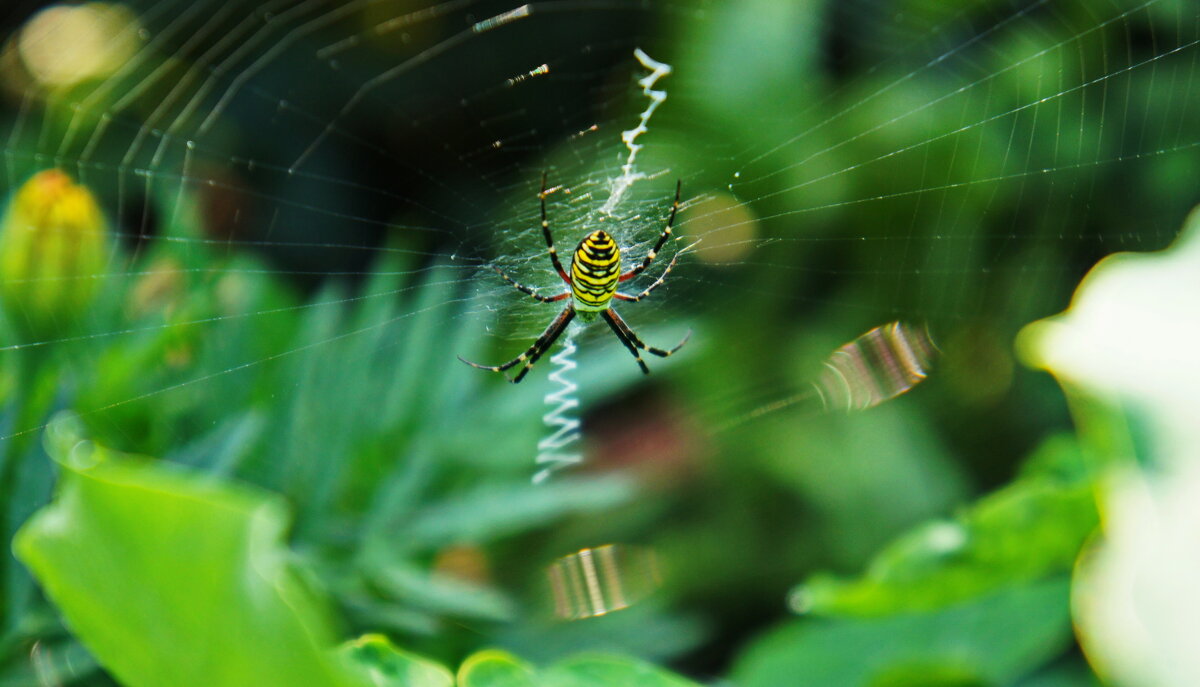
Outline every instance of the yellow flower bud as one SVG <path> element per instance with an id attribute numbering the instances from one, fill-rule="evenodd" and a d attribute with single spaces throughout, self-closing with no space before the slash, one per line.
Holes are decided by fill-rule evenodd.
<path id="1" fill-rule="evenodd" d="M 49 337 L 70 330 L 84 309 L 90 305 L 100 285 L 100 277 L 107 259 L 107 226 L 97 201 L 87 188 L 77 184 L 64 172 L 52 168 L 36 174 L 16 191 L 0 225 L 0 298 L 14 325 L 27 334 L 36 337 Z"/>

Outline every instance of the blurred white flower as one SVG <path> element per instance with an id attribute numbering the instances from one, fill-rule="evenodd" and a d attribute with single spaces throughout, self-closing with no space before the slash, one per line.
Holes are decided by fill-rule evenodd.
<path id="1" fill-rule="evenodd" d="M 1053 372 L 1068 391 L 1092 399 L 1079 405 L 1081 432 L 1103 425 L 1087 406 L 1095 400 L 1121 410 L 1144 435 L 1136 445 L 1152 454 L 1135 456 L 1129 428 L 1105 427 L 1099 431 L 1109 453 L 1125 454 L 1121 467 L 1109 475 L 1100 494 L 1103 533 L 1077 566 L 1073 590 L 1073 612 L 1081 644 L 1098 675 L 1123 687 L 1193 687 L 1200 684 L 1200 425 L 1200 357 L 1196 353 L 1200 327 L 1200 209 L 1191 215 L 1182 235 L 1169 250 L 1148 254 L 1118 254 L 1104 259 L 1084 278 L 1067 313 L 1029 325 L 1022 333 L 1017 344 L 1025 361 Z"/>
<path id="2" fill-rule="evenodd" d="M 1116 684 L 1132 687 L 1195 687 L 1200 681 L 1200 545 L 1200 465 L 1178 466 L 1171 474 L 1154 477 L 1131 471 L 1114 477 L 1103 498 L 1105 538 L 1078 566 L 1072 597 L 1073 612 L 1082 646 L 1097 673 Z"/>
<path id="3" fill-rule="evenodd" d="M 1105 258 L 1082 280 L 1068 312 L 1027 326 L 1017 341 L 1022 357 L 1032 365 L 1049 369 L 1067 386 L 1083 388 L 1091 396 L 1114 400 L 1147 422 L 1155 440 L 1156 460 L 1192 462 L 1200 459 L 1200 357 L 1197 353 L 1200 328 L 1200 209 L 1192 213 L 1182 234 L 1169 249 L 1155 253 L 1121 253 Z"/>

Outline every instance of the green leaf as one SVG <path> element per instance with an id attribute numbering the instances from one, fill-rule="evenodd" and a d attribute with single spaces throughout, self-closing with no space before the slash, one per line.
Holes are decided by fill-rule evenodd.
<path id="1" fill-rule="evenodd" d="M 691 614 L 670 613 L 663 608 L 662 599 L 651 597 L 626 609 L 576 622 L 566 622 L 528 618 L 523 622 L 513 623 L 496 632 L 496 642 L 528 660 L 548 664 L 584 652 L 595 654 L 620 655 L 656 663 L 678 656 L 699 645 L 711 634 L 701 617 Z"/>
<path id="2" fill-rule="evenodd" d="M 236 474 L 238 467 L 253 449 L 263 432 L 265 421 L 264 415 L 256 412 L 250 412 L 233 416 L 219 425 L 216 429 L 193 442 L 169 453 L 166 457 L 175 462 L 200 468 L 213 477 L 224 477 Z"/>
<path id="3" fill-rule="evenodd" d="M 367 673 L 375 687 L 453 687 L 454 679 L 450 672 L 440 664 L 397 648 L 384 635 L 370 634 L 346 643 L 340 650 L 343 657 Z"/>
<path id="4" fill-rule="evenodd" d="M 927 523 L 902 536 L 879 553 L 861 578 L 847 579 L 817 574 L 792 591 L 792 605 L 796 610 L 822 615 L 853 615 L 866 616 L 937 609 L 984 595 L 1000 588 L 1070 572 L 1082 546 L 1098 524 L 1094 490 L 1085 470 L 1076 467 L 1080 459 L 1076 443 L 1058 436 L 1033 455 L 1024 477 L 985 497 L 953 521 Z"/>
<path id="5" fill-rule="evenodd" d="M 547 687 L 599 687 L 603 686 L 624 687 L 693 687 L 697 684 L 632 657 L 583 655 L 569 658 L 553 666 L 545 672 L 541 684 Z"/>
<path id="6" fill-rule="evenodd" d="M 434 546 L 450 541 L 480 542 L 515 533 L 572 513 L 595 512 L 629 501 L 634 495 L 633 485 L 626 479 L 615 477 L 587 479 L 564 479 L 548 484 L 515 484 L 485 485 L 429 506 L 416 514 L 409 526 L 408 536 L 413 543 Z"/>
<path id="7" fill-rule="evenodd" d="M 54 502 L 35 515 L 18 533 L 13 548 L 61 612 L 67 624 L 92 653 L 119 681 L 129 686 L 218 687 L 256 684 L 321 686 L 364 685 L 368 682 L 335 658 L 333 633 L 324 607 L 298 575 L 282 542 L 288 518 L 282 501 L 260 491 L 223 485 L 147 460 L 118 455 L 76 444 L 64 465 L 60 491 Z"/>
<path id="8" fill-rule="evenodd" d="M 734 668 L 731 680 L 740 687 L 830 687 L 882 687 L 948 685 L 954 686 L 1007 684 L 1031 672 L 1064 649 L 1071 641 L 1067 575 L 1053 580 L 1007 589 L 979 600 L 929 613 L 904 614 L 878 618 L 821 619 L 806 618 L 788 623 L 752 644 Z M 942 681 L 917 680 L 919 674 Z"/>
<path id="9" fill-rule="evenodd" d="M 502 651 L 488 650 L 473 655 L 464 662 L 458 673 L 458 687 L 697 687 L 694 683 L 655 666 L 636 659 L 618 656 L 585 654 L 566 659 L 538 673 L 527 664 Z"/>
<path id="10" fill-rule="evenodd" d="M 63 640 L 36 640 L 20 654 L 15 654 L 0 667 L 0 687 L 28 687 L 32 685 L 71 685 L 99 671 L 95 660 L 76 640 Z"/>
<path id="11" fill-rule="evenodd" d="M 534 671 L 530 666 L 509 654 L 496 650 L 485 650 L 469 657 L 461 666 L 458 673 L 458 687 L 536 687 L 537 683 Z"/>
<path id="12" fill-rule="evenodd" d="M 491 589 L 456 579 L 450 576 L 438 576 L 413 564 L 402 561 L 388 563 L 382 562 L 372 563 L 368 569 L 372 583 L 387 592 L 388 596 L 404 599 L 406 606 L 415 609 L 488 620 L 501 621 L 511 620 L 515 615 L 513 604 L 508 598 Z"/>
<path id="13" fill-rule="evenodd" d="M 1057 661 L 1050 667 L 1025 678 L 1013 687 L 1101 687 L 1101 683 L 1089 668 L 1087 663 L 1081 656 L 1077 655 L 1068 661 Z"/>

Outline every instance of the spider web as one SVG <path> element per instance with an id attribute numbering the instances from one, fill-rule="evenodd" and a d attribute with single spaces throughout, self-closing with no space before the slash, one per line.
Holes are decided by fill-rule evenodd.
<path id="1" fill-rule="evenodd" d="M 665 219 L 675 178 L 685 185 L 680 236 L 702 236 L 695 258 L 726 269 L 705 272 L 702 283 L 753 297 L 752 279 L 733 278 L 772 266 L 831 281 L 860 280 L 866 288 L 838 305 L 928 318 L 960 318 L 975 311 L 999 272 L 1063 271 L 1064 264 L 1022 261 L 1030 245 L 1084 246 L 1089 253 L 1162 246 L 1194 195 L 1144 206 L 1120 235 L 1090 231 L 1099 204 L 1095 184 L 1159 156 L 1186 161 L 1197 146 L 1189 82 L 1195 62 L 1195 16 L 1184 4 L 1155 0 L 1130 3 L 982 3 L 952 12 L 919 4 L 891 19 L 871 3 L 851 3 L 834 10 L 672 6 L 650 13 L 635 3 L 552 3 L 511 6 L 496 3 L 276 2 L 258 7 L 171 2 L 134 6 L 138 22 L 118 28 L 135 46 L 107 78 L 61 92 L 10 83 L 5 169 L 9 189 L 43 166 L 62 166 L 110 202 L 124 240 L 143 241 L 181 211 L 183 197 L 198 191 L 223 214 L 219 237 L 169 237 L 173 241 L 263 250 L 296 275 L 361 275 L 380 249 L 454 263 L 479 297 L 475 307 L 546 317 L 479 266 L 497 264 L 524 281 L 556 289 L 537 230 L 537 182 L 542 170 L 550 176 L 550 217 L 564 254 L 591 226 L 612 225 L 628 257 L 643 254 Z M 636 80 L 647 74 L 632 54 L 669 31 L 708 43 L 662 81 L 670 100 L 642 141 L 647 147 L 627 196 L 611 197 L 628 161 L 620 133 L 634 127 L 644 106 Z M 785 48 L 816 67 L 822 37 L 864 64 L 830 66 L 853 76 L 821 86 L 786 80 L 800 69 L 719 58 L 771 24 L 770 11 L 809 27 Z M 887 264 L 823 265 L 794 255 L 854 244 L 886 244 Z M 681 269 L 666 297 L 687 309 L 707 307 L 699 278 Z M 942 262 L 961 242 L 979 243 L 968 264 Z M 16 4 L 9 26 L 17 26 L 39 6 Z M 952 165 L 932 170 L 927 160 L 948 148 Z M 1028 305 L 1047 313 L 1062 305 L 1058 295 Z M 983 288 L 943 288 L 983 275 Z M 711 97 L 714 88 L 740 88 L 726 102 Z M 874 194 L 855 194 L 855 187 L 881 177 Z M 506 322 L 496 335 L 530 338 Z M 796 298 L 820 304 L 833 301 L 798 290 Z M 1166 82 L 1166 102 L 1145 92 Z M 708 38 L 729 18 L 728 35 Z M 916 81 L 922 99 L 901 90 Z M 887 117 L 857 122 L 877 108 Z M 282 79 L 282 65 L 302 65 Z"/>
<path id="2" fill-rule="evenodd" d="M 692 349 L 668 361 L 652 359 L 653 383 L 672 388 L 672 366 L 717 365 L 745 354 L 773 356 L 736 387 L 683 389 L 716 425 L 790 392 L 770 377 L 781 366 L 791 377 L 864 331 L 898 319 L 928 325 L 938 343 L 978 334 L 1009 342 L 1019 325 L 1062 309 L 1086 268 L 1108 252 L 1165 247 L 1200 194 L 1195 183 L 1200 149 L 1200 12 L 1191 0 L 981 0 L 970 2 L 715 3 L 572 0 L 557 2 L 326 0 L 127 2 L 110 24 L 94 77 L 48 87 L 70 34 L 61 29 L 26 32 L 48 5 L 19 0 L 4 7 L 8 41 L 0 58 L 0 145 L 4 185 L 11 191 L 42 169 L 61 168 L 96 192 L 119 240 L 106 265 L 107 278 L 149 286 L 179 274 L 218 301 L 237 300 L 239 280 L 266 276 L 311 293 L 311 299 L 263 298 L 247 308 L 210 311 L 184 302 L 167 321 L 144 317 L 115 328 L 100 307 L 82 313 L 71 333 L 6 345 L 8 353 L 66 345 L 83 365 L 102 364 L 107 348 L 166 327 L 268 326 L 275 318 L 328 303 L 350 311 L 383 301 L 403 302 L 387 324 L 401 329 L 431 310 L 470 334 L 480 355 L 500 361 L 526 347 L 556 312 L 506 286 L 492 266 L 548 295 L 562 291 L 541 239 L 538 193 L 543 172 L 549 180 L 547 215 L 564 259 L 585 233 L 602 226 L 616 236 L 628 265 L 646 253 L 665 225 L 677 179 L 684 189 L 676 237 L 638 284 L 643 289 L 683 250 L 664 288 L 622 312 L 647 342 L 668 347 L 693 327 Z M 250 344 L 211 367 L 181 363 L 175 375 L 80 408 L 137 451 L 139 429 L 122 425 L 122 407 L 149 401 L 169 406 L 196 394 L 219 404 L 262 369 L 355 340 L 377 341 L 364 355 L 392 355 L 401 344 L 376 338 L 380 326 L 347 324 L 264 353 Z M 579 331 L 581 392 L 586 407 L 639 378 L 638 369 L 605 328 Z M 532 398 L 523 408 L 538 423 L 550 356 L 526 383 L 485 399 Z M 448 348 L 420 373 L 434 379 L 460 364 Z M 401 285 L 375 293 L 355 290 L 383 271 Z M 741 337 L 705 335 L 707 322 L 735 322 Z M 41 430 L 44 419 L 5 429 L 7 441 Z M 626 135 L 644 122 L 635 159 Z M 51 63 L 41 75 L 27 64 L 38 54 Z M 184 422 L 167 442 L 197 433 Z M 162 245 L 173 246 L 174 262 L 158 261 Z M 671 66 L 647 87 L 655 62 Z"/>

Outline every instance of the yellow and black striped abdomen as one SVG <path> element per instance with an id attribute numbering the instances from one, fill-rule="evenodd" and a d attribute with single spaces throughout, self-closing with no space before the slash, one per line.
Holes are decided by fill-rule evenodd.
<path id="1" fill-rule="evenodd" d="M 615 241 L 604 230 L 597 230 L 586 236 L 574 252 L 570 270 L 572 292 L 576 310 L 587 312 L 601 311 L 607 309 L 617 287 L 620 274 L 620 253 Z"/>

